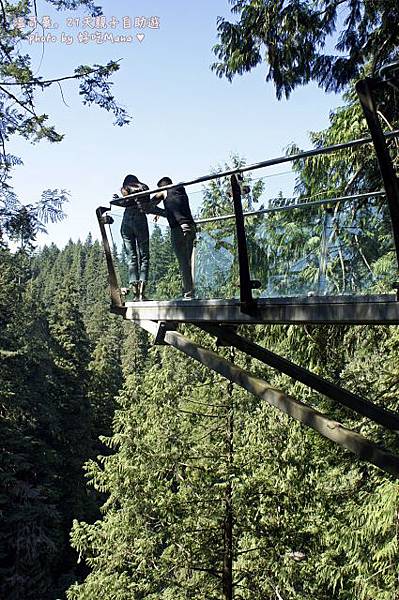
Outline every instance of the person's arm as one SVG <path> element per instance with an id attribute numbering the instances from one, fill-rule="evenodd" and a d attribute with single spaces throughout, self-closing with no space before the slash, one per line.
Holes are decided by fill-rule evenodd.
<path id="1" fill-rule="evenodd" d="M 151 201 L 155 204 L 159 204 L 161 201 L 166 199 L 167 194 L 166 190 L 164 190 L 153 195 L 151 199 Z"/>
<path id="2" fill-rule="evenodd" d="M 119 197 L 114 194 L 113 200 L 109 203 L 112 205 L 119 206 L 125 208 L 132 206 L 137 206 L 141 198 L 136 199 L 134 198 L 129 198 Z M 134 186 L 124 187 L 121 188 L 121 192 L 122 196 L 128 196 L 139 192 L 149 190 L 148 186 L 144 184 L 138 184 Z"/>
<path id="3" fill-rule="evenodd" d="M 118 194 L 114 194 L 113 197 L 113 198 L 110 202 L 111 205 L 117 206 L 125 208 L 131 205 L 131 202 L 129 205 L 129 199 L 126 199 L 117 195 Z"/>
<path id="4" fill-rule="evenodd" d="M 159 206 L 151 206 L 148 212 L 150 213 L 148 214 L 152 214 L 164 217 L 166 218 L 166 210 L 158 207 Z"/>
<path id="5" fill-rule="evenodd" d="M 144 208 L 144 211 L 149 214 L 152 214 L 164 217 L 166 217 L 166 213 L 165 209 L 158 208 L 159 203 L 166 198 L 166 192 L 162 191 L 157 193 L 153 195 L 148 203 Z"/>
<path id="6" fill-rule="evenodd" d="M 136 204 L 136 200 L 131 198 L 124 198 L 124 197 L 134 193 L 137 191 L 142 191 L 134 189 L 122 187 L 121 190 L 122 197 L 117 196 L 119 195 L 114 194 L 113 199 L 109 204 L 125 208 Z"/>

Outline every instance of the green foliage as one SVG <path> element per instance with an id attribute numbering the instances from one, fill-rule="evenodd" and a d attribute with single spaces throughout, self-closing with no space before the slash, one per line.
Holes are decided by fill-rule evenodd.
<path id="1" fill-rule="evenodd" d="M 319 216 L 319 223 L 324 226 L 325 238 L 323 242 L 326 262 L 323 285 L 329 284 L 335 292 L 344 293 L 348 291 L 355 293 L 391 291 L 397 268 L 394 257 L 392 231 L 389 209 L 385 199 L 371 198 L 343 201 L 312 210 L 299 212 L 296 224 L 311 215 Z M 306 202 L 376 191 L 382 188 L 380 173 L 375 156 L 367 144 L 359 147 L 294 162 L 294 169 L 297 175 L 296 189 L 302 202 Z M 324 131 L 310 133 L 315 148 L 337 144 L 366 135 L 367 129 L 359 104 L 353 92 L 345 94 L 346 104 L 330 114 L 330 126 Z M 391 105 L 381 98 L 379 113 L 384 126 L 397 127 L 397 98 Z M 390 148 L 395 167 L 399 157 L 396 144 L 391 144 Z M 292 145 L 289 153 L 295 153 L 300 150 Z"/>
<path id="2" fill-rule="evenodd" d="M 39 233 L 46 233 L 46 223 L 61 221 L 64 217 L 63 205 L 67 202 L 68 193 L 64 190 L 60 191 L 56 190 L 48 190 L 43 192 L 40 200 L 34 203 L 28 204 L 21 204 L 16 196 L 8 186 L 4 184 L 0 192 L 0 239 L 4 236 L 13 242 L 17 244 L 19 250 L 23 252 L 29 252 L 33 250 L 36 237 Z"/>
<path id="3" fill-rule="evenodd" d="M 223 569 L 226 565 L 226 538 L 230 505 L 233 513 L 233 581 L 235 598 L 283 598 L 287 600 L 351 600 L 387 600 L 397 595 L 397 485 L 388 477 L 239 389 L 231 389 L 217 376 L 170 348 L 150 348 L 147 336 L 137 328 L 131 328 L 123 353 L 125 382 L 119 396 L 111 435 L 102 439 L 108 449 L 99 459 L 85 464 L 90 486 L 105 497 L 101 518 L 94 523 L 75 520 L 71 536 L 72 544 L 91 572 L 68 590 L 68 600 L 87 600 L 99 594 L 105 599 L 224 599 Z M 370 289 L 383 288 L 393 270 L 388 221 L 382 201 L 357 204 L 269 214 L 267 223 L 257 218 L 247 219 L 253 271 L 264 281 L 276 274 L 290 274 L 289 289 L 300 292 L 321 282 L 318 251 L 324 243 L 327 261 L 323 285 L 332 285 L 335 293 L 355 289 L 372 273 Z M 388 408 L 398 410 L 398 336 L 395 328 L 320 326 L 242 327 L 242 335 L 309 369 Z M 379 183 L 375 164 L 366 151 L 296 163 L 297 189 L 303 203 L 319 198 L 367 190 Z M 386 432 L 286 377 L 243 355 L 219 348 L 219 352 L 254 374 L 395 452 L 399 451 L 396 435 Z M 198 253 L 209 267 L 203 275 L 210 284 L 210 293 L 235 294 L 234 234 L 228 219 L 222 226 L 211 223 L 200 231 Z M 363 131 L 364 123 L 350 96 L 346 107 L 331 115 L 331 127 L 311 136 L 315 145 L 338 142 Z M 167 239 L 156 229 L 152 239 L 155 298 L 171 290 Z M 202 218 L 231 213 L 231 199 L 227 182 L 213 183 L 206 190 Z M 203 346 L 213 347 L 206 335 L 190 329 L 185 333 Z M 251 208 L 262 192 L 261 184 L 255 184 L 244 208 Z M 284 262 L 296 265 L 306 256 L 308 260 L 301 270 L 285 269 Z M 331 250 L 338 239 L 344 250 L 335 257 Z M 215 263 L 224 252 L 218 280 Z M 278 206 L 286 201 L 278 197 L 271 206 Z"/>
<path id="4" fill-rule="evenodd" d="M 87 464 L 88 474 L 96 489 L 110 495 L 103 509 L 105 515 L 103 520 L 92 525 L 75 523 L 72 538 L 74 546 L 85 557 L 93 572 L 81 586 L 74 586 L 68 593 L 69 598 L 88 598 L 101 590 L 105 597 L 138 598 L 217 598 L 221 545 L 218 532 L 223 521 L 223 491 L 227 476 L 221 457 L 223 450 L 224 393 L 222 384 L 216 403 L 211 384 L 217 381 L 202 368 L 188 371 L 185 359 L 169 350 L 152 350 L 151 362 L 138 378 L 133 375 L 128 378 L 118 401 L 120 407 L 115 416 L 113 436 L 106 441 L 109 447 L 118 450 L 117 454 L 101 460 L 101 465 Z M 220 404 L 220 409 L 204 408 L 211 399 L 213 404 Z M 121 586 L 121 576 L 126 578 L 125 588 L 116 590 L 115 585 Z M 218 564 L 215 560 L 215 551 L 219 553 Z M 213 416 L 203 417 L 203 412 Z"/>
<path id="5" fill-rule="evenodd" d="M 60 557 L 60 544 L 63 534 L 60 524 L 61 516 L 57 486 L 59 463 L 54 444 L 60 425 L 56 409 L 48 402 L 53 393 L 52 361 L 49 349 L 50 339 L 44 311 L 29 288 L 25 291 L 16 278 L 20 265 L 19 261 L 3 250 L 1 254 L 2 276 L 0 307 L 1 321 L 0 362 L 0 399 L 2 419 L 0 423 L 2 446 L 0 474 L 0 508 L 1 520 L 0 553 L 1 559 L 0 596 L 12 600 L 38 598 L 49 599 L 49 582 L 55 582 L 57 577 L 56 571 Z"/>
<path id="6" fill-rule="evenodd" d="M 327 91 L 342 91 L 355 79 L 362 75 L 366 64 L 371 63 L 371 68 L 374 73 L 385 63 L 398 58 L 399 24 L 399 10 L 396 0 L 313 0 L 309 1 L 293 0 L 230 0 L 232 14 L 238 18 L 233 22 L 222 17 L 218 18 L 218 29 L 219 43 L 213 48 L 218 60 L 212 67 L 220 77 L 224 76 L 231 81 L 236 74 L 240 75 L 251 70 L 260 64 L 266 63 L 268 67 L 266 80 L 275 83 L 277 98 L 288 96 L 296 87 L 315 81 Z M 328 49 L 333 41 L 334 49 Z"/>
<path id="7" fill-rule="evenodd" d="M 160 227 L 156 225 L 153 230 L 150 239 L 150 253 L 151 259 L 150 264 L 149 287 L 149 296 L 154 299 L 174 298 L 179 296 L 181 284 L 177 260 L 171 246 L 170 229 L 162 231 Z"/>
<path id="8" fill-rule="evenodd" d="M 98 517 L 98 507 L 102 499 L 95 493 L 86 490 L 82 463 L 107 450 L 98 437 L 109 434 L 114 408 L 114 399 L 122 380 L 121 363 L 122 335 L 120 322 L 109 315 L 105 265 L 100 244 L 89 239 L 84 243 L 69 244 L 62 252 L 53 245 L 32 256 L 28 246 L 13 255 L 2 246 L 0 250 L 0 401 L 2 418 L 0 424 L 2 444 L 0 475 L 0 503 L 1 523 L 0 546 L 0 596 L 12 600 L 23 598 L 49 600 L 62 597 L 66 588 L 82 574 L 77 563 L 77 556 L 69 547 L 69 533 L 73 518 L 92 520 Z"/>
<path id="9" fill-rule="evenodd" d="M 233 217 L 220 222 L 210 222 L 199 225 L 196 249 L 195 271 L 196 287 L 198 294 L 205 298 L 229 298 L 237 296 L 239 287 L 238 262 L 235 223 Z M 223 216 L 233 215 L 233 208 L 230 178 L 212 180 L 203 188 L 203 201 L 199 218 L 204 219 Z M 262 209 L 263 205 L 257 206 L 265 186 L 262 180 L 252 181 L 251 175 L 242 178 L 242 189 L 246 192 L 243 196 L 243 211 L 251 211 L 257 208 Z M 256 223 L 247 218 L 246 223 L 247 242 L 251 258 L 259 247 L 256 243 L 255 236 Z M 236 155 L 232 155 L 229 162 L 214 169 L 215 174 L 222 171 L 237 169 L 245 165 L 245 160 Z"/>
<path id="10" fill-rule="evenodd" d="M 11 173 L 14 166 L 23 164 L 21 159 L 8 151 L 8 146 L 13 136 L 18 135 L 33 143 L 44 140 L 54 143 L 62 141 L 63 135 L 57 132 L 53 125 L 48 125 L 49 115 L 37 113 L 37 95 L 54 85 L 60 87 L 64 81 L 75 81 L 79 83 L 79 93 L 84 104 L 89 105 L 96 104 L 115 115 L 115 125 L 122 126 L 131 121 L 125 109 L 118 104 L 112 92 L 112 83 L 110 79 L 118 70 L 120 66 L 118 61 L 110 61 L 104 65 L 81 65 L 76 67 L 72 75 L 61 74 L 51 79 L 47 79 L 32 70 L 30 55 L 21 51 L 21 47 L 32 32 L 26 27 L 17 26 L 20 19 L 24 24 L 30 16 L 36 16 L 40 27 L 40 20 L 37 14 L 37 4 L 35 0 L 22 0 L 16 3 L 5 0 L 1 2 L 0 19 L 1 24 L 0 39 L 0 238 L 5 234 L 10 239 L 18 242 L 23 249 L 32 245 L 38 233 L 45 230 L 45 225 L 48 221 L 55 222 L 64 217 L 62 207 L 67 199 L 67 193 L 63 190 L 45 190 L 39 201 L 35 202 L 29 197 L 23 203 L 17 199 L 10 186 Z M 90 0 L 45 0 L 58 10 L 77 10 L 82 7 L 93 15 L 102 15 L 101 9 Z"/>
<path id="11" fill-rule="evenodd" d="M 395 591 L 397 552 L 396 532 L 397 486 L 375 469 L 354 461 L 349 455 L 238 389 L 230 396 L 220 378 L 170 349 L 153 349 L 144 366 L 129 377 L 118 400 L 113 436 L 105 442 L 116 454 L 86 465 L 89 477 L 97 491 L 108 494 L 101 520 L 92 525 L 75 522 L 71 541 L 91 569 L 91 575 L 68 591 L 69 600 L 81 600 L 102 592 L 103 598 L 222 598 L 223 531 L 226 490 L 231 481 L 234 512 L 234 581 L 237 598 L 276 597 L 305 600 L 311 596 L 319 600 L 361 598 L 384 600 Z M 361 360 L 361 355 L 345 357 L 340 349 L 349 343 L 349 335 L 356 335 L 356 347 L 364 334 L 350 329 L 315 328 L 308 332 L 300 328 L 256 328 L 255 341 L 273 345 L 274 350 L 328 377 L 331 369 L 348 384 L 352 365 Z M 238 355 L 235 361 L 274 385 L 324 411 L 334 412 L 330 404 L 290 380 Z M 370 393 L 370 379 L 379 390 L 379 367 L 377 356 L 387 349 L 389 334 L 373 342 L 367 357 L 373 356 L 367 385 Z M 226 427 L 229 405 L 234 407 L 234 456 L 231 464 L 226 451 Z M 190 332 L 190 337 L 209 345 L 204 336 Z M 394 349 L 386 358 L 391 365 Z M 335 417 L 349 419 L 343 411 Z"/>

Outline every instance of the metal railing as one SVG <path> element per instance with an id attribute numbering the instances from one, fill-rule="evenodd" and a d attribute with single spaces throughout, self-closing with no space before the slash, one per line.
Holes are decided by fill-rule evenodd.
<path id="1" fill-rule="evenodd" d="M 306 202 L 294 202 L 288 205 L 272 207 L 250 211 L 244 211 L 243 216 L 245 217 L 270 214 L 298 209 L 304 209 L 327 205 L 335 205 L 341 202 L 354 201 L 358 200 L 360 201 L 372 197 L 382 197 L 386 196 L 385 191 L 380 191 L 360 193 L 316 201 Z M 194 219 L 196 224 L 198 225 L 215 222 L 221 222 L 235 218 L 235 213 L 230 213 L 230 214 L 206 218 Z"/>
<path id="2" fill-rule="evenodd" d="M 310 158 L 315 156 L 327 154 L 367 144 L 373 144 L 373 139 L 370 135 L 369 136 L 342 143 L 305 151 L 290 155 L 282 156 L 216 173 L 212 173 L 196 178 L 165 186 L 158 187 L 150 190 L 124 196 L 122 200 L 133 199 L 137 199 L 166 190 L 170 190 L 182 186 L 187 187 L 206 182 L 242 174 L 246 172 L 257 170 L 285 163 L 293 162 L 297 160 Z M 383 137 L 387 139 L 399 137 L 399 129 L 392 131 L 383 133 Z M 117 201 L 111 201 L 110 205 L 117 204 Z"/>
<path id="3" fill-rule="evenodd" d="M 386 196 L 391 219 L 397 263 L 399 263 L 399 186 L 386 141 L 391 138 L 399 137 L 399 129 L 384 133 L 381 127 L 373 94 L 384 82 L 380 80 L 367 80 L 358 81 L 356 88 L 372 136 L 270 159 L 224 171 L 210 174 L 193 179 L 122 197 L 124 202 L 129 199 L 138 199 L 165 190 L 169 190 L 182 186 L 186 187 L 219 179 L 230 177 L 234 213 L 227 215 L 197 220 L 198 224 L 235 218 L 235 223 L 239 269 L 239 280 L 241 311 L 250 313 L 257 303 L 251 292 L 260 286 L 259 281 L 251 279 L 246 234 L 244 220 L 245 216 L 332 204 L 344 201 L 361 199 L 372 196 Z M 295 203 L 288 206 L 267 208 L 256 211 L 243 212 L 241 183 L 243 173 L 277 165 L 327 154 L 364 145 L 373 144 L 385 189 L 361 194 L 339 197 L 306 203 Z M 100 207 L 97 211 L 107 262 L 113 309 L 117 312 L 122 311 L 124 306 L 117 284 L 116 276 L 109 244 L 104 226 L 107 222 L 109 208 Z M 117 205 L 120 200 L 111 201 L 110 205 Z"/>

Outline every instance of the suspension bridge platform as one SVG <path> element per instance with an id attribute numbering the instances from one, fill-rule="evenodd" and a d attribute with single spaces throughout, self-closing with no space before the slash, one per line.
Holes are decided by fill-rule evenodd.
<path id="1" fill-rule="evenodd" d="M 392 160 L 390 142 L 399 136 L 399 130 L 383 132 L 377 107 L 377 91 L 393 85 L 398 90 L 399 63 L 391 63 L 378 79 L 367 78 L 358 82 L 356 89 L 371 136 L 210 174 L 189 181 L 126 195 L 122 201 L 139 202 L 142 197 L 180 186 L 191 186 L 219 180 L 219 192 L 230 179 L 229 198 L 234 212 L 198 219 L 199 238 L 192 266 L 193 278 L 199 298 L 191 300 L 152 300 L 129 302 L 122 291 L 127 278 L 112 233 L 111 225 L 120 222 L 110 207 L 123 206 L 120 199 L 112 201 L 109 207 L 98 207 L 97 214 L 107 265 L 111 299 L 111 310 L 153 335 L 154 343 L 171 346 L 336 444 L 399 480 L 399 456 L 396 437 L 399 432 L 399 412 L 363 397 L 255 343 L 236 327 L 241 324 L 399 325 L 399 178 Z M 318 156 L 351 150 L 369 144 L 374 148 L 383 188 L 332 198 L 333 190 L 326 190 L 322 200 L 309 199 L 281 205 L 271 197 L 264 209 L 244 211 L 242 196 L 248 193 L 244 173 L 295 161 L 306 161 Z M 190 324 L 217 340 L 217 346 L 230 346 L 301 383 L 331 401 L 331 410 L 339 405 L 391 433 L 384 438 L 389 443 L 387 448 L 340 423 L 328 414 L 277 389 L 210 348 L 208 339 L 203 347 L 177 330 L 181 324 Z M 105 227 L 110 226 L 111 246 Z"/>
<path id="2" fill-rule="evenodd" d="M 243 307 L 239 299 L 208 299 L 161 301 L 127 302 L 122 309 L 125 319 L 132 321 L 147 321 L 183 323 L 195 323 L 254 324 L 378 324 L 399 324 L 399 302 L 395 294 L 382 295 L 309 297 L 259 298 L 253 306 Z"/>

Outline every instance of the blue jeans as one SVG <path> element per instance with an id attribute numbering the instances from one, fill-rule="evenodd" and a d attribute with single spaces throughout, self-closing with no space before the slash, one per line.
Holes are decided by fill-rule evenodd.
<path id="1" fill-rule="evenodd" d="M 147 216 L 143 213 L 133 210 L 125 209 L 121 227 L 121 234 L 125 251 L 127 256 L 128 268 L 129 284 L 140 281 L 148 281 L 149 263 L 149 234 Z"/>

